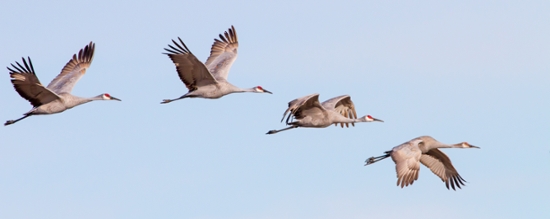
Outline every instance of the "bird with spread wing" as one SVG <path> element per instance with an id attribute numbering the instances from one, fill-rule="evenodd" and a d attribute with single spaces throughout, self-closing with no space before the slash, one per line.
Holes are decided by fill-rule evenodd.
<path id="1" fill-rule="evenodd" d="M 413 139 L 395 147 L 391 151 L 386 151 L 384 155 L 377 157 L 372 157 L 366 160 L 365 166 L 369 165 L 389 157 L 391 157 L 396 165 L 397 179 L 397 185 L 402 187 L 411 185 L 418 179 L 420 166 L 420 162 L 427 167 L 445 183 L 448 190 L 450 186 L 454 191 L 466 182 L 458 173 L 452 164 L 450 158 L 437 148 L 479 148 L 466 142 L 462 142 L 457 144 L 451 144 L 451 145 L 442 143 L 429 136 L 423 136 Z"/>
<path id="2" fill-rule="evenodd" d="M 372 122 L 374 121 L 383 122 L 382 120 L 371 117 L 369 114 L 358 119 L 354 104 L 349 95 L 344 95 L 332 98 L 326 101 L 321 104 L 318 99 L 319 94 L 315 93 L 290 101 L 287 109 L 284 113 L 281 122 L 286 118 L 286 123 L 290 127 L 278 130 L 271 130 L 265 134 L 272 134 L 291 129 L 300 127 L 323 128 L 327 127 L 333 124 L 349 127 L 349 123 L 354 127 L 354 123 L 363 122 Z"/>
<path id="3" fill-rule="evenodd" d="M 11 68 L 7 67 L 10 74 L 12 84 L 19 95 L 30 102 L 33 107 L 30 111 L 26 112 L 23 117 L 15 120 L 9 120 L 4 124 L 5 126 L 13 124 L 30 116 L 35 115 L 42 115 L 59 113 L 82 104 L 97 100 L 116 100 L 120 101 L 120 99 L 113 97 L 106 93 L 90 98 L 85 98 L 72 95 L 71 92 L 74 86 L 78 81 L 86 72 L 92 61 L 95 48 L 95 44 L 91 42 L 86 46 L 78 52 L 80 53 L 74 55 L 64 67 L 59 75 L 51 81 L 49 85 L 45 87 L 41 84 L 37 77 L 32 63 L 30 58 L 22 58 L 22 63 L 11 64 Z"/>
<path id="4" fill-rule="evenodd" d="M 178 37 L 179 42 L 172 40 L 174 45 L 167 45 L 170 47 L 164 49 L 169 53 L 165 53 L 173 62 L 176 67 L 177 72 L 182 82 L 186 85 L 189 92 L 178 98 L 172 99 L 165 99 L 160 103 L 164 104 L 186 98 L 199 98 L 216 99 L 232 93 L 248 92 L 259 93 L 266 93 L 273 94 L 260 86 L 244 89 L 235 86 L 227 81 L 228 74 L 231 67 L 237 57 L 238 42 L 236 30 L 232 25 L 231 28 L 223 34 L 218 35 L 220 39 L 215 39 L 211 49 L 210 55 L 205 63 L 201 62 L 190 51 L 182 40 Z"/>

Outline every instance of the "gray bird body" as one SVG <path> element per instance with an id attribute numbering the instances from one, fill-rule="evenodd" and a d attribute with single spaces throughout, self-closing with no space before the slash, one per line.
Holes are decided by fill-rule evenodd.
<path id="1" fill-rule="evenodd" d="M 223 34 L 219 35 L 220 39 L 216 39 L 211 48 L 210 55 L 205 64 L 200 61 L 192 54 L 180 37 L 178 42 L 172 39 L 173 45 L 167 45 L 170 47 L 164 49 L 169 53 L 165 53 L 173 62 L 175 66 L 179 77 L 188 89 L 189 92 L 178 98 L 172 99 L 165 99 L 160 103 L 164 104 L 186 98 L 197 98 L 216 99 L 232 93 L 248 92 L 259 93 L 272 93 L 259 86 L 247 89 L 243 89 L 235 86 L 227 81 L 228 74 L 231 67 L 237 57 L 238 43 L 237 34 L 233 26 Z"/>
<path id="2" fill-rule="evenodd" d="M 32 115 L 42 115 L 59 113 L 76 106 L 96 100 L 120 100 L 111 96 L 106 93 L 90 98 L 86 98 L 75 96 L 70 93 L 77 82 L 84 75 L 92 60 L 95 48 L 95 44 L 91 43 L 84 48 L 80 50 L 78 54 L 73 55 L 73 57 L 65 66 L 57 77 L 46 87 L 41 84 L 36 75 L 30 58 L 22 59 L 23 66 L 16 61 L 16 65 L 12 64 L 13 69 L 8 67 L 14 88 L 22 97 L 30 102 L 34 106 L 31 110 L 24 114 L 24 116 L 16 120 L 9 120 L 3 125 L 9 125 L 15 123 Z"/>
<path id="3" fill-rule="evenodd" d="M 321 104 L 318 99 L 319 94 L 315 93 L 290 101 L 287 109 L 284 113 L 281 122 L 286 118 L 286 123 L 289 127 L 279 130 L 271 130 L 266 134 L 272 134 L 298 127 L 321 128 L 327 127 L 333 124 L 349 127 L 349 123 L 354 127 L 354 123 L 363 122 L 383 121 L 372 117 L 368 115 L 358 118 L 355 109 L 355 107 L 349 95 L 344 95 L 332 98 L 326 101 Z"/>
<path id="4" fill-rule="evenodd" d="M 420 136 L 395 147 L 391 151 L 386 151 L 384 155 L 377 157 L 372 157 L 367 160 L 365 165 L 368 165 L 377 162 L 390 156 L 396 165 L 397 179 L 398 177 L 397 185 L 403 187 L 413 184 L 418 178 L 421 163 L 427 167 L 445 183 L 448 190 L 450 186 L 454 191 L 456 187 L 461 188 L 460 186 L 466 182 L 458 173 L 447 156 L 437 148 L 479 148 L 479 147 L 471 145 L 466 142 L 463 142 L 455 144 L 445 144 L 440 142 L 429 136 Z"/>

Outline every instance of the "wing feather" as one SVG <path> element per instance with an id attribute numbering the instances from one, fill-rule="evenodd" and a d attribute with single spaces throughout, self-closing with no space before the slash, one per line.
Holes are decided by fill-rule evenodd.
<path id="1" fill-rule="evenodd" d="M 30 58 L 28 57 L 28 62 L 22 57 L 23 66 L 18 62 L 16 62 L 17 66 L 13 64 L 10 65 L 14 68 L 6 67 L 10 72 L 11 81 L 15 89 L 19 94 L 22 97 L 27 100 L 35 107 L 45 104 L 60 98 L 59 96 L 52 91 L 44 87 L 40 82 L 36 75 Z"/>
<path id="2" fill-rule="evenodd" d="M 323 102 L 323 107 L 324 107 L 328 110 L 333 110 L 337 112 L 346 118 L 355 119 L 357 118 L 357 115 L 354 104 L 351 100 L 351 97 L 348 95 L 342 95 L 330 99 Z M 348 128 L 350 123 L 339 123 L 342 128 L 344 125 Z M 354 123 L 351 123 L 352 126 L 354 126 Z M 339 124 L 335 124 L 336 126 Z"/>
<path id="3" fill-rule="evenodd" d="M 175 65 L 179 76 L 182 81 L 190 91 L 196 90 L 199 86 L 203 86 L 213 84 L 217 84 L 217 81 L 202 62 L 197 59 L 190 51 L 182 40 L 178 37 L 180 44 L 174 40 L 171 40 L 175 46 L 169 45 L 168 44 L 169 48 L 164 49 L 169 53 L 163 53 L 168 55 Z"/>
<path id="4" fill-rule="evenodd" d="M 410 145 L 415 143 L 415 141 L 410 141 L 395 147 L 394 148 L 391 153 L 392 160 L 396 163 L 397 182 L 397 186 L 400 186 L 402 188 L 411 185 L 418 179 L 420 164 L 419 160 L 421 156 L 421 151 L 416 147 L 410 147 Z"/>
<path id="5" fill-rule="evenodd" d="M 308 95 L 291 101 L 288 104 L 289 106 L 285 112 L 281 121 L 282 122 L 288 113 L 290 113 L 286 119 L 286 123 L 289 124 L 291 118 L 294 119 L 302 119 L 306 116 L 326 116 L 326 111 L 324 107 L 320 104 L 318 98 L 319 94 L 315 93 L 315 94 Z"/>
<path id="6" fill-rule="evenodd" d="M 431 149 L 426 153 L 421 155 L 420 162 L 427 167 L 445 183 L 448 190 L 449 186 L 454 190 L 456 190 L 455 187 L 461 188 L 461 185 L 465 185 L 464 182 L 466 182 L 458 173 L 456 169 L 453 166 L 450 159 L 443 152 L 438 149 Z"/>
<path id="7" fill-rule="evenodd" d="M 62 93 L 70 93 L 75 85 L 84 74 L 91 64 L 93 57 L 95 49 L 95 43 L 91 42 L 77 53 L 79 54 L 74 54 L 72 58 L 64 67 L 59 75 L 51 81 L 47 88 L 59 94 Z"/>
<path id="8" fill-rule="evenodd" d="M 218 80 L 226 80 L 230 69 L 237 57 L 238 44 L 238 40 L 236 31 L 233 25 L 228 30 L 224 32 L 224 35 L 220 34 L 219 37 L 221 39 L 215 39 L 211 49 L 210 55 L 205 64 L 208 69 L 214 76 Z"/>

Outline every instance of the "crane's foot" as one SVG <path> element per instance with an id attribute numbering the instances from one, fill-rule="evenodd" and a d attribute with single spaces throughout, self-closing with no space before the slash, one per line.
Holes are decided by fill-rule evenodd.
<path id="1" fill-rule="evenodd" d="M 387 158 L 391 156 L 391 151 L 387 151 L 385 152 L 386 154 L 376 157 L 371 157 L 366 160 L 366 162 L 365 166 L 366 166 Z"/>
<path id="2" fill-rule="evenodd" d="M 9 120 L 5 122 L 4 126 L 10 125 L 15 123 L 15 120 Z"/>
<path id="3" fill-rule="evenodd" d="M 162 99 L 164 100 L 160 103 L 163 104 L 164 104 L 172 102 L 172 100 L 168 99 Z"/>
<path id="4" fill-rule="evenodd" d="M 271 130 L 266 133 L 267 134 L 274 134 L 278 132 L 277 130 Z"/>
<path id="5" fill-rule="evenodd" d="M 376 162 L 375 157 L 371 157 L 369 158 L 364 162 L 366 162 L 365 166 L 367 166 L 368 165 Z"/>

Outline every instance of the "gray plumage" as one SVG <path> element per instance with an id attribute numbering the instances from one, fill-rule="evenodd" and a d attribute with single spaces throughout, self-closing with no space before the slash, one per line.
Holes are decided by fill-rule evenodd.
<path id="1" fill-rule="evenodd" d="M 120 100 L 111 96 L 106 93 L 90 98 L 86 98 L 74 96 L 70 93 L 77 82 L 85 73 L 92 61 L 94 53 L 95 44 L 91 42 L 86 47 L 80 50 L 78 54 L 73 55 L 73 57 L 64 67 L 59 75 L 51 81 L 49 85 L 45 87 L 41 84 L 36 75 L 30 58 L 22 59 L 23 66 L 18 62 L 11 64 L 12 68 L 6 67 L 10 71 L 11 81 L 15 89 L 22 97 L 30 102 L 34 106 L 31 110 L 24 114 L 24 116 L 15 120 L 8 120 L 4 125 L 9 125 L 15 123 L 32 115 L 39 115 L 59 113 L 79 105 L 96 100 Z"/>
<path id="2" fill-rule="evenodd" d="M 332 124 L 349 127 L 349 123 L 354 127 L 354 123 L 361 122 L 371 122 L 375 121 L 384 122 L 369 115 L 358 118 L 355 109 L 355 107 L 349 95 L 344 95 L 332 98 L 326 101 L 321 104 L 318 99 L 319 94 L 315 93 L 290 101 L 287 109 L 284 113 L 281 122 L 286 118 L 286 123 L 289 127 L 279 130 L 271 130 L 265 134 L 272 134 L 291 129 L 301 127 L 322 128 L 330 126 Z"/>
<path id="3" fill-rule="evenodd" d="M 242 92 L 267 93 L 273 94 L 259 86 L 247 89 L 238 88 L 227 81 L 228 74 L 231 67 L 237 57 L 238 43 L 237 35 L 234 27 L 232 27 L 223 34 L 218 35 L 220 39 L 216 39 L 211 48 L 210 55 L 205 64 L 198 60 L 190 51 L 182 40 L 178 36 L 179 42 L 172 40 L 174 45 L 168 45 L 169 48 L 164 49 L 169 53 L 165 53 L 173 62 L 181 80 L 186 86 L 189 92 L 178 98 L 174 99 L 164 99 L 161 103 L 163 104 L 186 98 L 201 98 L 216 99 L 228 94 Z"/>
<path id="4" fill-rule="evenodd" d="M 422 136 L 411 140 L 393 148 L 392 150 L 386 151 L 384 155 L 377 157 L 372 157 L 366 160 L 365 166 L 379 161 L 391 156 L 396 165 L 397 179 L 397 185 L 402 187 L 412 185 L 417 180 L 421 163 L 427 167 L 445 183 L 448 190 L 450 186 L 454 191 L 456 187 L 461 188 L 465 181 L 458 173 L 447 156 L 437 148 L 480 148 L 464 142 L 448 145 L 440 142 L 429 136 Z"/>

